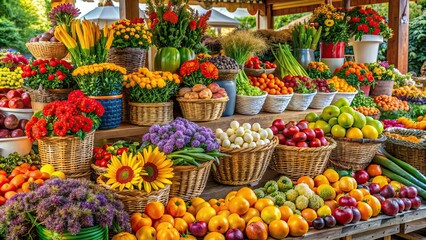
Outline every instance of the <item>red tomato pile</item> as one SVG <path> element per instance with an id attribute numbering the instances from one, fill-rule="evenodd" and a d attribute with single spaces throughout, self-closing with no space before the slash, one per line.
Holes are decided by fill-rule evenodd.
<path id="1" fill-rule="evenodd" d="M 249 58 L 245 65 L 246 68 L 259 69 L 272 69 L 276 68 L 276 65 L 268 61 L 265 61 L 264 63 L 257 57 L 253 57 Z"/>

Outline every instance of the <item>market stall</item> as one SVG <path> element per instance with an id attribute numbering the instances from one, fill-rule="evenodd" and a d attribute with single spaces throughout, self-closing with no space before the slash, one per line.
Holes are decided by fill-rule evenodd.
<path id="1" fill-rule="evenodd" d="M 392 38 L 392 32 L 383 16 L 367 6 L 340 10 L 329 4 L 318 5 L 309 17 L 309 23 L 298 23 L 291 29 L 290 42 L 274 41 L 252 31 L 237 30 L 220 38 L 220 54 L 211 57 L 202 42 L 214 13 L 193 11 L 187 2 L 148 1 L 147 20 L 142 18 L 118 20 L 109 26 L 77 18 L 79 11 L 70 4 L 60 5 L 50 12 L 53 28 L 27 41 L 27 47 L 36 58 L 29 61 L 17 53 L 2 53 L 0 114 L 0 237 L 7 239 L 112 239 L 203 239 L 207 240 L 274 239 L 391 239 L 392 235 L 408 238 L 423 228 L 426 220 L 426 110 L 424 104 L 426 92 L 413 81 L 410 75 L 399 72 L 396 66 L 377 59 L 378 44 L 385 38 Z M 158 50 L 153 60 L 154 69 L 146 69 L 146 51 L 154 44 Z M 344 60 L 344 49 L 347 43 L 354 46 L 355 61 Z M 313 52 L 320 49 L 320 59 L 315 59 Z"/>

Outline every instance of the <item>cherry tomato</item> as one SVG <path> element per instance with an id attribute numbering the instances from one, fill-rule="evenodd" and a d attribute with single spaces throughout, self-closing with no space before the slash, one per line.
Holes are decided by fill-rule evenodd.
<path id="1" fill-rule="evenodd" d="M 118 149 L 116 154 L 118 155 L 122 155 L 122 154 L 125 150 L 127 153 L 128 149 L 129 148 L 123 147 Z"/>
<path id="2" fill-rule="evenodd" d="M 102 153 L 98 152 L 94 155 L 94 158 L 97 160 L 103 159 Z"/>
<path id="3" fill-rule="evenodd" d="M 100 167 L 107 167 L 108 163 L 108 161 L 106 160 L 101 160 L 100 163 Z"/>
<path id="4" fill-rule="evenodd" d="M 7 176 L 7 175 L 6 171 L 2 170 L 0 170 L 0 175 L 2 175 Z"/>
<path id="5" fill-rule="evenodd" d="M 96 166 L 100 166 L 101 160 L 96 160 L 95 163 Z"/>
<path id="6" fill-rule="evenodd" d="M 105 150 L 109 147 L 113 145 L 110 144 L 105 144 L 103 147 L 104 151 Z"/>
<path id="7" fill-rule="evenodd" d="M 102 147 L 97 147 L 93 149 L 93 153 L 95 154 L 100 152 L 101 154 L 103 151 Z"/>
<path id="8" fill-rule="evenodd" d="M 104 156 L 103 159 L 104 160 L 109 161 L 111 159 L 112 155 L 112 154 L 107 152 Z"/>

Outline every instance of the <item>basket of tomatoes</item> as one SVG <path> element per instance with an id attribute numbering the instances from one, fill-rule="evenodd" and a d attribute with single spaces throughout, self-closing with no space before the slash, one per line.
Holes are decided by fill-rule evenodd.
<path id="1" fill-rule="evenodd" d="M 249 58 L 244 67 L 244 70 L 247 76 L 253 76 L 258 77 L 262 75 L 263 74 L 271 74 L 275 72 L 276 66 L 275 64 L 268 61 L 263 62 L 257 57 L 253 57 Z"/>
<path id="2" fill-rule="evenodd" d="M 284 82 L 277 77 L 272 74 L 261 74 L 261 76 L 257 77 L 250 76 L 249 78 L 251 85 L 259 87 L 262 90 L 268 93 L 265 102 L 263 106 L 263 111 L 273 113 L 280 113 L 284 111 L 287 107 L 293 95 L 293 88 L 285 86 Z"/>

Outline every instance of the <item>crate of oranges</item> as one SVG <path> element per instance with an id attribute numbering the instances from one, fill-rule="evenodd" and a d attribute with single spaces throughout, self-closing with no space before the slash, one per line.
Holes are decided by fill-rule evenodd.
<path id="1" fill-rule="evenodd" d="M 263 107 L 263 111 L 273 113 L 280 113 L 285 110 L 293 95 L 293 88 L 285 86 L 284 82 L 277 77 L 272 74 L 261 74 L 259 77 L 249 76 L 250 83 L 254 86 L 258 87 L 262 90 L 268 93 L 267 98 Z"/>

